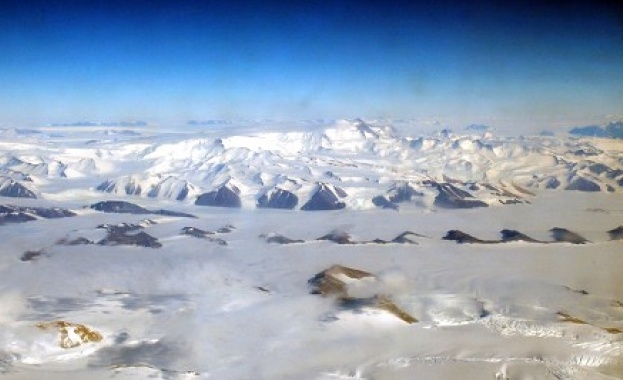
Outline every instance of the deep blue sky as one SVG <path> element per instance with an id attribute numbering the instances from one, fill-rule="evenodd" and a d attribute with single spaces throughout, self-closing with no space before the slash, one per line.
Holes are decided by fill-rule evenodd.
<path id="1" fill-rule="evenodd" d="M 185 123 L 188 119 L 247 118 L 432 117 L 456 123 L 486 122 L 492 124 L 545 126 L 559 122 L 570 124 L 623 114 L 623 18 L 621 10 L 601 2 L 567 2 L 550 7 L 528 2 L 516 6 L 508 2 L 436 2 L 434 6 L 408 2 L 327 1 L 323 2 L 283 1 L 69 1 L 17 1 L 0 3 L 0 125 L 15 124 L 21 125 L 82 120 L 145 120 L 158 123 Z"/>

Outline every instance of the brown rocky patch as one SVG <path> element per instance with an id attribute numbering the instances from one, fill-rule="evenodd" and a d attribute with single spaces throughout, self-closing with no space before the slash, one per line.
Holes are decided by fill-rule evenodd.
<path id="1" fill-rule="evenodd" d="M 66 349 L 74 348 L 86 343 L 93 342 L 99 342 L 103 340 L 103 336 L 98 332 L 82 324 L 77 324 L 59 320 L 59 321 L 37 323 L 36 327 L 42 330 L 49 330 L 56 329 L 59 333 L 59 346 Z"/>

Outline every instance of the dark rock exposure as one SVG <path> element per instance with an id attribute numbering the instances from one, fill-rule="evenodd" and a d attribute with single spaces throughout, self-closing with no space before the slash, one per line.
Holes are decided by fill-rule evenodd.
<path id="1" fill-rule="evenodd" d="M 545 182 L 545 188 L 548 189 L 557 189 L 561 184 L 561 182 L 555 177 L 548 177 Z"/>
<path id="2" fill-rule="evenodd" d="M 377 196 L 372 198 L 372 203 L 377 207 L 387 209 L 398 210 L 399 206 L 391 202 L 383 196 Z"/>
<path id="3" fill-rule="evenodd" d="M 9 205 L 0 205 L 0 225 L 5 224 L 26 222 L 36 220 L 38 217 L 48 219 L 71 217 L 76 216 L 76 214 L 70 210 L 54 207 L 50 208 L 17 206 Z"/>
<path id="4" fill-rule="evenodd" d="M 310 286 L 312 294 L 331 295 L 336 295 L 341 298 L 350 298 L 347 285 L 340 277 L 346 277 L 353 280 L 358 280 L 364 278 L 375 278 L 375 276 L 371 273 L 353 268 L 338 265 L 334 265 L 318 273 L 308 280 L 308 285 Z"/>
<path id="5" fill-rule="evenodd" d="M 340 188 L 335 186 L 333 191 L 327 184 L 319 183 L 311 198 L 301 207 L 301 210 L 308 211 L 337 210 L 345 208 L 345 203 L 340 201 L 339 198 L 343 198 L 348 195 Z"/>
<path id="6" fill-rule="evenodd" d="M 101 201 L 90 206 L 91 209 L 108 213 L 132 214 L 143 215 L 150 214 L 176 217 L 197 218 L 194 215 L 186 213 L 161 209 L 151 211 L 135 204 L 124 201 Z"/>
<path id="7" fill-rule="evenodd" d="M 273 243 L 285 245 L 286 244 L 290 244 L 305 243 L 305 240 L 296 239 L 292 239 L 284 236 L 280 234 L 272 233 L 274 234 L 270 234 L 260 235 L 261 238 L 265 238 L 267 243 Z"/>
<path id="8" fill-rule="evenodd" d="M 434 201 L 435 206 L 443 208 L 458 209 L 467 208 L 488 207 L 487 203 L 474 199 L 472 195 L 466 191 L 460 189 L 449 183 L 439 183 L 431 181 L 431 184 L 439 191 Z"/>
<path id="9" fill-rule="evenodd" d="M 609 122 L 606 126 L 589 125 L 591 126 L 578 127 L 571 129 L 569 133 L 580 136 L 598 137 L 619 139 L 623 139 L 623 121 L 616 121 L 614 122 Z"/>
<path id="10" fill-rule="evenodd" d="M 384 244 L 394 243 L 397 244 L 418 244 L 416 240 L 413 239 L 413 237 L 425 237 L 424 235 L 418 234 L 410 231 L 406 231 L 396 236 L 393 240 L 388 241 L 381 239 L 374 239 L 369 243 Z"/>
<path id="11" fill-rule="evenodd" d="M 480 239 L 459 230 L 451 230 L 441 239 L 446 240 L 455 241 L 460 244 L 466 243 L 477 244 L 494 244 L 514 242 L 522 241 L 523 242 L 548 244 L 553 242 L 540 241 L 532 238 L 516 230 L 504 229 L 500 231 L 502 237 L 501 240 L 486 240 Z M 554 239 L 557 241 L 564 241 L 562 240 Z"/>
<path id="12" fill-rule="evenodd" d="M 330 241 L 339 244 L 354 244 L 356 243 L 351 240 L 351 236 L 348 233 L 343 231 L 336 230 L 331 232 L 316 239 L 316 240 L 323 241 Z"/>
<path id="13" fill-rule="evenodd" d="M 140 224 L 126 223 L 121 223 L 119 224 L 99 224 L 96 228 L 100 229 L 104 229 L 111 233 L 124 233 L 141 230 L 145 227 Z"/>
<path id="14" fill-rule="evenodd" d="M 190 190 L 188 183 L 184 183 L 184 184 L 175 198 L 176 200 L 181 201 L 185 200 L 187 197 Z M 151 188 L 147 194 L 148 197 L 158 197 L 162 190 L 163 185 L 164 184 L 160 183 L 155 185 Z"/>
<path id="15" fill-rule="evenodd" d="M 0 196 L 6 197 L 27 198 L 37 198 L 34 192 L 30 190 L 26 187 L 20 183 L 10 178 L 4 177 L 0 177 Z"/>
<path id="16" fill-rule="evenodd" d="M 396 210 L 399 208 L 398 204 L 411 201 L 414 196 L 423 196 L 424 194 L 416 190 L 407 182 L 395 184 L 387 193 L 387 197 L 383 196 L 377 196 L 372 199 L 372 203 L 377 207 Z"/>
<path id="17" fill-rule="evenodd" d="M 55 244 L 62 245 L 73 246 L 95 244 L 95 242 L 83 237 L 77 237 L 79 238 L 71 239 L 63 238 L 58 240 Z"/>
<path id="18" fill-rule="evenodd" d="M 591 172 L 597 175 L 601 175 L 603 173 L 607 173 L 611 172 L 611 169 L 606 165 L 599 163 L 592 163 L 588 168 Z"/>
<path id="19" fill-rule="evenodd" d="M 142 191 L 140 184 L 136 184 L 132 182 L 125 185 L 124 189 L 125 195 L 141 195 Z M 105 181 L 105 182 L 97 186 L 95 190 L 111 193 L 115 190 L 116 185 L 115 181 Z"/>
<path id="20" fill-rule="evenodd" d="M 89 207 L 92 209 L 108 213 L 116 213 L 139 214 L 150 214 L 150 211 L 142 207 L 132 203 L 124 201 L 103 201 L 94 204 Z"/>
<path id="21" fill-rule="evenodd" d="M 21 256 L 20 260 L 25 262 L 28 261 L 32 261 L 37 259 L 44 255 L 44 251 L 42 250 L 28 250 Z"/>
<path id="22" fill-rule="evenodd" d="M 162 247 L 162 244 L 158 242 L 157 238 L 150 235 L 143 231 L 136 233 L 131 234 L 126 232 L 120 231 L 111 231 L 104 239 L 100 240 L 97 244 L 102 245 L 112 246 L 119 245 L 133 245 L 150 248 L 158 248 Z"/>
<path id="23" fill-rule="evenodd" d="M 623 240 L 623 225 L 621 226 L 620 226 L 611 230 L 607 231 L 611 240 Z"/>
<path id="24" fill-rule="evenodd" d="M 230 233 L 235 230 L 235 227 L 233 225 L 229 224 L 220 228 L 215 232 L 220 233 Z"/>
<path id="25" fill-rule="evenodd" d="M 412 238 L 417 237 L 426 237 L 424 236 L 410 231 L 406 231 L 400 234 L 391 240 L 376 239 L 369 241 L 354 241 L 350 235 L 346 232 L 338 230 L 333 231 L 314 240 L 317 241 L 330 241 L 337 244 L 345 245 L 368 244 L 415 244 L 413 245 L 419 244 Z M 265 238 L 267 243 L 286 244 L 291 244 L 306 243 L 306 240 L 294 239 L 275 233 L 270 234 L 266 234 L 260 235 L 261 238 Z"/>
<path id="26" fill-rule="evenodd" d="M 216 207 L 241 208 L 240 191 L 236 186 L 230 185 L 224 185 L 213 191 L 199 195 L 195 201 L 195 205 Z"/>
<path id="27" fill-rule="evenodd" d="M 399 203 L 411 201 L 414 196 L 423 196 L 423 193 L 417 191 L 411 186 L 407 182 L 403 183 L 399 183 L 394 186 L 389 192 L 389 196 L 388 198 L 389 202 L 394 203 L 394 204 Z"/>
<path id="28" fill-rule="evenodd" d="M 168 216 L 175 217 L 194 218 L 198 218 L 195 215 L 187 213 L 175 211 L 162 209 L 158 209 L 151 212 L 152 214 L 157 215 Z"/>
<path id="29" fill-rule="evenodd" d="M 211 236 L 209 235 L 215 235 L 216 233 L 212 231 L 208 231 L 193 227 L 183 227 L 180 232 L 180 234 L 190 236 L 197 238 L 205 239 L 223 246 L 227 245 L 227 242 L 223 239 Z"/>
<path id="30" fill-rule="evenodd" d="M 410 324 L 418 322 L 418 320 L 397 306 L 388 295 L 371 293 L 371 294 L 352 295 L 348 288 L 355 283 L 363 281 L 376 282 L 377 278 L 371 273 L 357 269 L 339 265 L 334 265 L 329 268 L 318 273 L 308 280 L 308 285 L 311 289 L 311 294 L 318 294 L 324 296 L 335 296 L 339 307 L 343 309 L 352 310 L 356 312 L 365 307 L 381 309 L 389 312 L 405 322 Z M 343 279 L 348 277 L 348 283 Z"/>
<path id="31" fill-rule="evenodd" d="M 27 213 L 21 212 L 15 211 L 17 212 L 4 213 L 0 213 L 0 225 L 4 224 L 21 223 L 36 220 L 37 218 Z"/>
<path id="32" fill-rule="evenodd" d="M 597 192 L 601 190 L 598 184 L 590 180 L 583 177 L 578 177 L 573 180 L 566 186 L 565 190 L 572 190 L 588 192 Z"/>
<path id="33" fill-rule="evenodd" d="M 556 228 L 549 229 L 553 238 L 557 242 L 566 242 L 574 244 L 584 244 L 590 241 L 576 233 L 563 228 L 554 227 Z"/>
<path id="34" fill-rule="evenodd" d="M 216 234 L 212 231 L 201 230 L 201 229 L 193 227 L 183 227 L 180 232 L 180 234 L 185 235 L 191 236 L 199 238 L 203 238 L 207 236 L 208 235 L 212 235 Z"/>
<path id="35" fill-rule="evenodd" d="M 287 209 L 293 209 L 297 206 L 298 202 L 298 197 L 290 191 L 278 188 L 275 188 L 274 190 L 263 195 L 258 198 L 257 203 L 257 208 L 264 208 Z"/>
<path id="36" fill-rule="evenodd" d="M 50 219 L 62 218 L 69 217 L 73 217 L 78 215 L 72 211 L 65 209 L 54 207 L 50 208 L 36 207 L 22 207 L 21 210 L 26 213 L 30 213 L 43 218 Z"/>
<path id="37" fill-rule="evenodd" d="M 473 244 L 475 243 L 480 244 L 493 244 L 498 242 L 496 241 L 478 239 L 473 236 L 459 230 L 450 230 L 442 239 L 444 240 L 455 241 L 460 244 L 468 243 Z"/>
<path id="38" fill-rule="evenodd" d="M 500 232 L 502 236 L 502 242 L 508 242 L 521 241 L 535 243 L 544 242 L 539 241 L 528 236 L 516 230 L 504 229 L 500 231 Z"/>
<path id="39" fill-rule="evenodd" d="M 115 225 L 105 224 L 99 225 L 97 228 L 105 229 L 107 232 L 107 236 L 96 244 L 101 245 L 112 246 L 121 245 L 133 245 L 150 248 L 159 248 L 163 246 L 156 238 L 143 231 L 145 225 L 150 225 L 155 223 L 150 220 L 146 220 L 139 224 L 123 223 Z"/>

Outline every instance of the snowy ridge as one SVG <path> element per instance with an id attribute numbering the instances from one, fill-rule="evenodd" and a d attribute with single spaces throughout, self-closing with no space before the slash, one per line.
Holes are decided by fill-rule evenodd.
<path id="1" fill-rule="evenodd" d="M 184 200 L 189 196 L 196 196 L 198 191 L 196 187 L 186 181 L 170 176 L 164 177 L 160 175 L 151 176 L 147 175 L 133 175 L 129 176 L 123 176 L 113 181 L 105 181 L 95 189 L 109 193 L 123 195 L 143 195 L 152 198 L 159 198 L 176 200 L 180 201 Z"/>
<path id="2" fill-rule="evenodd" d="M 31 177 L 44 194 L 54 193 L 54 188 L 103 191 L 118 195 L 160 198 L 194 203 L 200 195 L 216 190 L 229 181 L 236 181 L 242 207 L 256 207 L 260 199 L 276 189 L 286 190 L 298 198 L 296 210 L 310 200 L 319 182 L 343 189 L 346 209 L 369 209 L 388 205 L 374 203 L 373 198 L 387 196 L 399 183 L 408 183 L 415 193 L 399 207 L 434 208 L 442 204 L 458 207 L 470 207 L 480 202 L 489 206 L 530 202 L 535 190 L 562 190 L 608 192 L 621 192 L 623 188 L 623 155 L 620 142 L 603 146 L 599 141 L 570 139 L 562 140 L 550 137 L 498 137 L 489 129 L 472 128 L 456 133 L 447 130 L 427 136 L 401 137 L 391 126 L 367 123 L 361 120 L 340 120 L 332 124 L 313 125 L 303 129 L 251 132 L 230 126 L 216 128 L 208 133 L 201 132 L 160 135 L 125 135 L 123 140 L 84 140 L 77 131 L 72 139 L 69 131 L 58 140 L 44 133 L 28 135 L 29 143 L 36 147 L 37 156 L 14 150 L 5 151 L 0 160 L 0 169 L 16 180 L 18 175 Z M 1 150 L 9 147 L 10 134 L 6 144 L 0 144 Z M 442 201 L 448 191 L 452 202 Z"/>
<path id="3" fill-rule="evenodd" d="M 620 379 L 623 368 L 623 304 L 621 238 L 621 148 L 613 142 L 543 138 L 503 138 L 492 135 L 443 133 L 406 139 L 388 128 L 344 121 L 300 131 L 242 132 L 238 130 L 128 136 L 121 140 L 93 140 L 97 135 L 67 131 L 61 138 L 32 134 L 27 141 L 0 140 L 5 153 L 0 174 L 8 186 L 20 183 L 33 190 L 39 199 L 5 199 L 0 222 L 0 374 L 8 379 L 59 378 L 109 379 L 113 377 L 143 378 L 294 379 Z M 546 189 L 549 176 L 560 182 L 556 189 Z M 23 163 L 40 166 L 27 175 Z M 64 167 L 64 177 L 54 167 Z"/>

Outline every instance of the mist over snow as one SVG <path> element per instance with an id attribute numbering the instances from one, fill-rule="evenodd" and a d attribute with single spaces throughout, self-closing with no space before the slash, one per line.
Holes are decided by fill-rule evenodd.
<path id="1" fill-rule="evenodd" d="M 487 125 L 474 124 L 452 129 L 425 124 L 416 129 L 380 120 L 355 119 L 291 123 L 196 121 L 186 131 L 138 126 L 51 126 L 34 130 L 0 130 L 0 377 L 8 379 L 60 378 L 269 379 L 623 379 L 623 254 L 623 149 L 622 140 L 561 135 L 511 136 Z"/>

